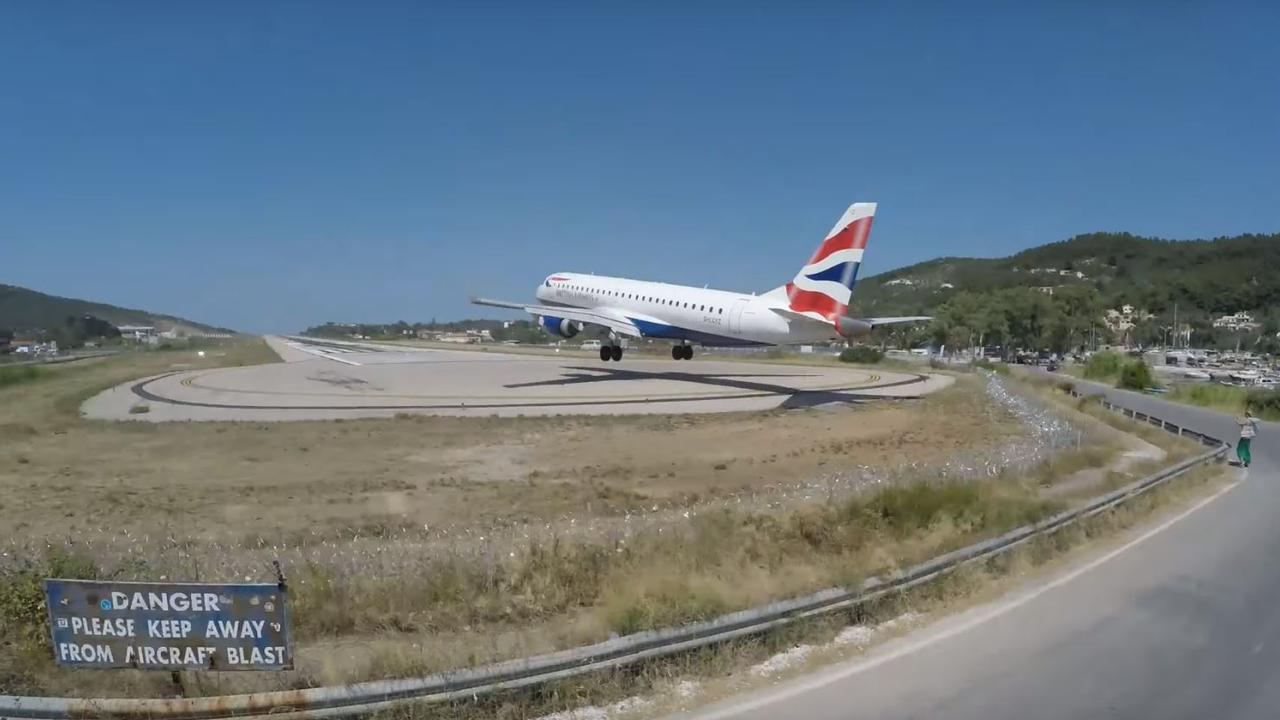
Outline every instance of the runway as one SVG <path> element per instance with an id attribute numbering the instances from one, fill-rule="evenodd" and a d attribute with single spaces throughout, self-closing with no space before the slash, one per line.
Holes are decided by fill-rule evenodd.
<path id="1" fill-rule="evenodd" d="M 121 385 L 91 398 L 81 409 L 87 418 L 154 421 L 262 421 L 382 417 L 403 413 L 456 416 L 681 413 L 707 413 L 808 407 L 827 403 L 922 395 L 950 384 L 948 376 L 891 372 L 837 366 L 813 366 L 715 360 L 677 361 L 632 353 L 621 362 L 603 362 L 587 353 L 525 354 L 434 349 L 270 337 L 268 341 L 284 362 L 264 365 L 174 372 Z M 141 404 L 147 413 L 130 412 Z"/>

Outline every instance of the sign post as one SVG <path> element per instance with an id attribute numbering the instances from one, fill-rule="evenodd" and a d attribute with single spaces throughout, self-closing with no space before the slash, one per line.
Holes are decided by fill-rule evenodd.
<path id="1" fill-rule="evenodd" d="M 197 584 L 145 583 L 46 579 L 44 583 L 55 660 L 59 666 L 78 668 L 120 668 L 166 670 L 268 671 L 293 669 L 293 652 L 284 584 Z"/>

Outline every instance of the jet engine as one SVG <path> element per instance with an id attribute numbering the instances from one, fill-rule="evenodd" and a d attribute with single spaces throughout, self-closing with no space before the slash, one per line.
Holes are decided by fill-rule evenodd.
<path id="1" fill-rule="evenodd" d="M 540 321 L 541 328 L 550 335 L 562 338 L 572 338 L 578 334 L 581 328 L 579 324 L 567 319 L 548 316 L 541 316 Z"/>
<path id="2" fill-rule="evenodd" d="M 839 335 L 846 338 L 852 338 L 869 334 L 873 328 L 872 324 L 864 320 L 848 317 L 838 317 L 835 321 L 835 327 Z"/>

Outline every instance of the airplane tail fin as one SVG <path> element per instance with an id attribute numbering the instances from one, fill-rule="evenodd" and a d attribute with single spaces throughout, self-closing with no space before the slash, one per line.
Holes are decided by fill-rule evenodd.
<path id="1" fill-rule="evenodd" d="M 817 313 L 832 321 L 846 313 L 876 210 L 876 203 L 853 203 L 843 214 L 807 263 L 785 287 L 791 311 Z"/>

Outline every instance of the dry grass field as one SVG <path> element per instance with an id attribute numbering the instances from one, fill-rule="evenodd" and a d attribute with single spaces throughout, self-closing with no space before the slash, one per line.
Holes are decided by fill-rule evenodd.
<path id="1" fill-rule="evenodd" d="M 130 378 L 204 364 L 242 364 L 272 359 L 264 344 L 246 341 L 220 348 L 201 359 L 188 351 L 140 353 L 64 366 L 0 391 L 0 536 L 10 539 L 0 564 L 0 632 L 13 639 L 0 647 L 0 690 L 50 694 L 154 695 L 168 692 L 166 676 L 128 671 L 68 673 L 50 663 L 37 582 L 43 576 L 221 580 L 263 575 L 272 559 L 282 559 L 290 578 L 299 669 L 283 675 L 194 673 L 190 692 L 205 694 L 300 686 L 427 672 L 523 655 L 712 615 L 884 571 L 1043 516 L 1064 504 L 1041 496 L 1044 473 L 971 482 L 938 481 L 932 470 L 965 453 L 994 449 L 1022 432 L 1010 414 L 990 402 L 978 377 L 970 376 L 928 399 L 770 413 L 681 416 L 502 418 L 404 418 L 278 423 L 113 423 L 81 420 L 76 409 L 86 396 Z M 832 478 L 867 472 L 898 480 L 850 494 L 822 496 Z M 1108 463 L 1109 453 L 1084 448 L 1055 458 L 1058 470 Z"/>
<path id="2" fill-rule="evenodd" d="M 262 537 L 275 541 L 317 532 L 384 531 L 389 528 L 552 520 L 570 514 L 613 513 L 655 501 L 681 503 L 807 480 L 842 467 L 929 463 L 1017 431 L 980 402 L 981 390 L 970 386 L 918 403 L 875 404 L 831 410 L 687 416 L 508 418 L 445 418 L 414 416 L 385 419 L 275 423 L 113 423 L 78 419 L 78 403 L 95 391 L 133 377 L 204 364 L 261 362 L 270 351 L 257 344 L 238 344 L 200 362 L 192 352 L 143 353 L 52 368 L 45 378 L 0 390 L 0 536 L 50 534 L 56 537 L 101 528 L 127 529 L 133 533 L 167 533 L 177 526 L 188 537 L 229 541 Z"/>

